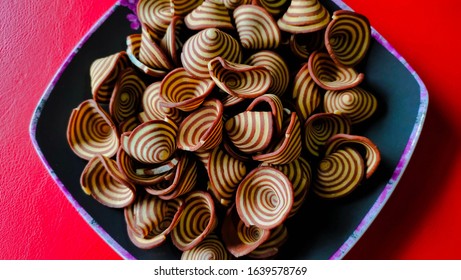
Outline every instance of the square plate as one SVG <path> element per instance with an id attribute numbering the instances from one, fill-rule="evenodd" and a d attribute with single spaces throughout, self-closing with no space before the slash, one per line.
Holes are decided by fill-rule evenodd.
<path id="1" fill-rule="evenodd" d="M 368 137 L 379 147 L 382 157 L 381 165 L 371 179 L 349 196 L 343 199 L 324 202 L 309 196 L 300 212 L 293 218 L 286 222 L 289 234 L 288 242 L 282 247 L 278 259 L 341 259 L 351 248 L 363 234 L 378 214 L 395 188 L 404 171 L 413 152 L 423 126 L 428 104 L 428 96 L 426 88 L 416 73 L 376 30 L 372 29 L 372 42 L 363 69 L 366 77 L 363 86 L 375 94 L 380 104 L 380 109 L 372 125 L 363 129 L 358 133 Z M 68 146 L 66 135 L 67 124 L 72 109 L 78 106 L 82 101 L 91 97 L 89 67 L 94 60 L 126 49 L 126 36 L 138 32 L 131 29 L 126 17 L 130 11 L 116 3 L 82 39 L 60 68 L 39 102 L 30 124 L 30 134 L 37 152 L 53 178 L 69 200 L 88 223 L 105 241 L 125 259 L 178 259 L 181 253 L 169 242 L 157 248 L 149 250 L 142 250 L 134 246 L 128 238 L 122 210 L 108 208 L 98 203 L 90 196 L 85 195 L 80 186 L 79 179 L 86 162 L 78 158 Z M 340 9 L 351 9 L 339 0 L 332 1 L 321 1 L 330 11 Z"/>

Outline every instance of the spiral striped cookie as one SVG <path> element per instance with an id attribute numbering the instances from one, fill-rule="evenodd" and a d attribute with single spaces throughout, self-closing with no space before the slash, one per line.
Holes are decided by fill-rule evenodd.
<path id="1" fill-rule="evenodd" d="M 280 97 L 283 95 L 288 87 L 290 79 L 290 75 L 288 67 L 284 59 L 278 54 L 270 50 L 264 50 L 255 53 L 250 56 L 244 63 L 245 64 L 257 66 L 263 66 L 267 68 L 270 72 L 272 76 L 272 84 L 267 93 L 276 95 Z"/>
<path id="2" fill-rule="evenodd" d="M 151 84 L 145 89 L 142 99 L 142 105 L 143 111 L 145 116 L 143 118 L 144 122 L 150 120 L 165 120 L 165 118 L 169 118 L 172 121 L 177 124 L 181 124 L 183 117 L 181 111 L 174 108 L 168 108 L 161 105 L 160 92 L 160 88 L 161 82 L 159 81 Z"/>
<path id="3" fill-rule="evenodd" d="M 308 161 L 302 157 L 298 157 L 297 159 L 287 164 L 279 165 L 269 165 L 285 174 L 292 184 L 293 188 L 294 196 L 294 201 L 292 209 L 288 217 L 293 217 L 298 211 L 303 204 L 306 198 L 311 184 L 312 178 L 312 172 L 311 167 Z M 262 166 L 266 166 L 268 164 L 262 164 Z"/>
<path id="4" fill-rule="evenodd" d="M 366 55 L 371 42 L 371 30 L 369 21 L 366 17 L 353 11 L 340 10 L 334 12 L 331 21 L 325 31 L 325 46 L 333 61 L 338 64 L 348 67 L 352 67 L 361 62 Z"/>
<path id="5" fill-rule="evenodd" d="M 217 99 L 212 98 L 204 102 L 200 108 L 194 111 L 186 117 L 179 127 L 177 141 L 177 148 L 188 151 L 205 150 L 212 149 L 221 143 L 222 137 L 223 123 L 222 119 L 223 111 L 223 107 L 220 101 Z"/>
<path id="6" fill-rule="evenodd" d="M 266 150 L 259 154 L 254 155 L 252 158 L 257 161 L 274 164 L 286 164 L 291 162 L 295 160 L 300 156 L 302 149 L 301 124 L 297 115 L 295 112 L 291 112 L 287 118 L 284 124 L 282 131 L 282 137 L 278 139 Z"/>
<path id="7" fill-rule="evenodd" d="M 216 28 L 208 28 L 201 31 L 192 36 L 185 42 L 181 56 L 181 61 L 185 70 L 191 75 L 200 78 L 209 78 L 208 62 L 212 59 L 219 56 L 229 61 L 237 63 L 241 63 L 242 57 L 241 50 L 239 42 L 230 35 Z"/>
<path id="8" fill-rule="evenodd" d="M 136 196 L 136 190 L 135 185 L 129 182 L 118 169 L 116 162 L 111 159 L 101 155 L 97 155 L 89 161 L 83 171 L 80 178 L 80 183 L 83 190 L 86 194 L 91 196 L 100 203 L 108 207 L 115 208 L 122 208 L 131 204 L 134 200 Z"/>
<path id="9" fill-rule="evenodd" d="M 192 76 L 183 68 L 176 68 L 163 78 L 160 87 L 160 92 L 161 106 L 168 108 L 176 108 L 182 111 L 189 112 L 195 110 L 202 104 L 204 100 L 212 91 L 215 85 L 214 81 L 210 78 L 206 79 L 196 78 Z"/>
<path id="10" fill-rule="evenodd" d="M 146 87 L 143 81 L 136 73 L 133 68 L 126 68 L 120 75 L 114 88 L 113 94 L 112 94 L 109 106 L 109 111 L 113 121 L 118 124 L 138 114 L 142 101 L 142 96 Z"/>
<path id="11" fill-rule="evenodd" d="M 267 240 L 270 235 L 270 231 L 256 226 L 246 226 L 239 216 L 234 205 L 227 210 L 221 229 L 222 238 L 225 246 L 230 253 L 237 258 L 247 255 L 253 251 Z"/>
<path id="12" fill-rule="evenodd" d="M 272 112 L 261 112 L 245 111 L 233 117 L 227 121 L 224 126 L 228 137 L 235 147 L 241 152 L 249 154 L 261 151 L 268 147 L 270 143 L 274 132 Z"/>
<path id="13" fill-rule="evenodd" d="M 292 33 L 308 33 L 317 31 L 326 28 L 330 20 L 330 15 L 327 9 L 317 0 L 292 0 L 290 5 L 286 11 L 281 18 L 277 22 L 280 29 L 287 32 Z"/>
<path id="14" fill-rule="evenodd" d="M 321 94 L 322 89 L 316 84 L 310 75 L 308 65 L 306 62 L 297 73 L 294 79 L 294 83 L 292 91 L 292 97 L 297 112 L 300 118 L 303 123 L 307 120 L 318 107 L 320 105 L 322 93 Z"/>
<path id="15" fill-rule="evenodd" d="M 127 54 L 129 58 L 133 65 L 146 74 L 153 77 L 164 77 L 168 72 L 168 68 L 170 68 L 171 64 L 167 63 L 168 67 L 164 68 L 154 68 L 144 63 L 140 60 L 140 53 L 142 41 L 143 36 L 140 34 L 134 34 L 127 36 Z M 150 48 L 149 51 L 150 54 L 143 54 L 146 56 L 151 55 L 150 59 L 146 58 L 148 62 L 153 64 L 164 65 L 168 60 L 162 49 L 153 42 L 150 46 L 148 45 L 143 49 L 147 52 L 146 48 Z M 148 38 L 144 40 L 149 40 Z"/>
<path id="16" fill-rule="evenodd" d="M 272 113 L 274 126 L 276 135 L 280 135 L 282 131 L 283 126 L 284 110 L 282 101 L 277 95 L 271 94 L 265 94 L 258 97 L 253 100 L 247 107 L 246 111 L 268 111 Z"/>
<path id="17" fill-rule="evenodd" d="M 224 245 L 221 241 L 216 234 L 210 234 L 200 243 L 195 247 L 189 250 L 183 252 L 181 256 L 181 260 L 230 260 L 231 258 Z"/>
<path id="18" fill-rule="evenodd" d="M 119 133 L 123 133 L 132 131 L 134 129 L 140 124 L 140 119 L 139 121 L 138 116 L 134 115 L 126 119 L 119 124 L 118 129 Z"/>
<path id="19" fill-rule="evenodd" d="M 179 250 L 184 251 L 190 250 L 196 246 L 213 231 L 217 224 L 217 219 L 213 199 L 209 193 L 202 191 L 194 191 L 185 196 L 185 207 L 177 225 L 171 233 L 171 238 L 173 243 Z"/>
<path id="20" fill-rule="evenodd" d="M 207 168 L 208 177 L 210 181 L 210 189 L 217 200 L 224 206 L 228 206 L 232 204 L 235 193 L 238 186 L 247 173 L 247 169 L 244 162 L 232 157 L 223 149 L 218 146 L 211 153 L 207 161 L 206 170 Z"/>
<path id="21" fill-rule="evenodd" d="M 109 115 L 92 99 L 89 99 L 82 102 L 77 108 L 73 109 L 69 119 L 66 135 L 68 143 L 70 147 L 76 155 L 83 159 L 89 160 L 98 154 L 111 158 L 116 153 L 119 146 L 119 141 L 117 129 Z"/>
<path id="22" fill-rule="evenodd" d="M 366 171 L 365 178 L 369 179 L 379 166 L 381 159 L 381 155 L 379 150 L 375 143 L 374 143 L 368 138 L 364 136 L 358 135 L 342 134 L 338 134 L 331 137 L 330 138 L 325 145 L 325 155 L 328 155 L 341 148 L 348 146 L 354 147 L 358 150 L 363 149 L 365 150 L 364 157 L 366 167 Z"/>
<path id="23" fill-rule="evenodd" d="M 353 191 L 363 180 L 365 172 L 365 168 L 363 159 L 359 152 L 350 147 L 344 147 L 324 157 L 318 165 L 315 179 L 313 183 L 313 190 L 319 197 L 330 199 L 344 197 Z"/>
<path id="24" fill-rule="evenodd" d="M 254 98 L 262 95 L 267 92 L 272 83 L 272 77 L 269 70 L 262 66 L 255 66 L 233 63 L 224 59 L 221 57 L 216 57 L 208 62 L 209 75 L 220 89 L 230 95 L 242 98 Z"/>
<path id="25" fill-rule="evenodd" d="M 255 5 L 242 5 L 234 10 L 233 15 L 237 31 L 238 31 L 240 42 L 243 48 L 255 50 L 270 49 L 274 49 L 279 46 L 281 39 L 281 33 L 276 22 L 273 18 L 272 15 L 263 8 Z"/>
<path id="26" fill-rule="evenodd" d="M 293 191 L 292 184 L 286 176 L 280 171 L 271 167 L 258 167 L 248 173 L 239 185 L 236 194 L 236 208 L 239 216 L 246 226 L 253 225 L 263 229 L 272 229 L 283 223 L 291 211 L 293 204 Z"/>
<path id="27" fill-rule="evenodd" d="M 156 164 L 161 163 L 169 159 L 173 155 L 176 150 L 176 137 L 178 128 L 172 121 L 152 120 L 153 121 L 144 122 L 133 130 L 126 139 L 126 140 L 121 143 L 123 149 L 133 158 L 142 163 L 151 164 Z"/>
<path id="28" fill-rule="evenodd" d="M 273 257 L 278 254 L 280 248 L 288 239 L 288 232 L 287 228 L 283 223 L 270 231 L 270 235 L 268 239 L 254 250 L 247 255 L 251 258 L 258 259 L 265 259 Z"/>
<path id="29" fill-rule="evenodd" d="M 287 5 L 289 4 L 289 0 L 252 0 L 252 4 L 261 6 L 271 14 L 272 16 L 277 17 L 283 12 L 287 9 Z"/>
<path id="30" fill-rule="evenodd" d="M 343 67 L 336 64 L 334 62 L 327 53 L 315 51 L 310 56 L 308 62 L 309 72 L 313 80 L 321 87 L 327 90 L 340 90 L 349 89 L 354 87 L 358 85 L 363 81 L 364 77 L 364 73 L 359 73 L 354 69 L 350 67 Z"/>
<path id="31" fill-rule="evenodd" d="M 126 51 L 120 51 L 120 52 L 101 58 L 97 59 L 91 64 L 90 68 L 91 90 L 93 95 L 93 99 L 98 102 L 103 103 L 109 102 L 111 96 L 116 82 L 119 75 L 128 65 L 128 57 Z"/>
<path id="32" fill-rule="evenodd" d="M 234 27 L 231 22 L 231 18 L 227 9 L 222 0 L 203 0 L 203 2 L 191 12 L 185 16 L 184 20 L 187 27 L 192 30 L 202 30 L 208 28 L 233 29 Z"/>
<path id="33" fill-rule="evenodd" d="M 177 224 L 184 208 L 184 201 L 180 199 L 165 201 L 155 196 L 144 193 L 139 195 L 135 202 L 124 209 L 124 215 L 127 226 L 128 235 L 133 244 L 139 248 L 144 249 L 151 249 L 159 246 L 165 242 L 167 237 L 171 231 Z"/>
<path id="34" fill-rule="evenodd" d="M 349 134 L 351 129 L 350 120 L 344 117 L 340 114 L 328 113 L 317 113 L 308 118 L 304 125 L 304 144 L 310 154 L 316 157 L 320 156 L 320 154 L 325 144 L 330 137 L 336 134 L 342 133 Z"/>
<path id="35" fill-rule="evenodd" d="M 202 0 L 170 0 L 170 6 L 172 10 L 174 16 L 178 16 L 182 18 L 184 17 L 191 12 L 196 8 L 202 3 Z"/>
<path id="36" fill-rule="evenodd" d="M 139 0 L 137 7 L 137 15 L 142 25 L 147 25 L 150 30 L 151 30 L 150 35 L 154 36 L 153 40 L 159 40 L 165 33 L 170 23 L 173 16 L 173 11 L 170 5 L 170 0 Z"/>
<path id="37" fill-rule="evenodd" d="M 361 87 L 358 86 L 353 88 L 340 91 L 327 91 L 324 96 L 323 108 L 327 112 L 334 112 L 338 111 L 349 118 L 352 124 L 360 123 L 368 119 L 376 112 L 378 105 L 376 97 Z"/>

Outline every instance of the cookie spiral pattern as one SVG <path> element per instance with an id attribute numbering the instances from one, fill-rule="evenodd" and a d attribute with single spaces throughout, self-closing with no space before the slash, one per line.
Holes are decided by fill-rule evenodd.
<path id="1" fill-rule="evenodd" d="M 249 173 L 242 181 L 237 189 L 236 198 L 236 208 L 239 216 L 246 226 L 253 225 L 263 229 L 272 229 L 284 222 L 292 208 L 293 202 L 293 193 L 292 184 L 284 174 L 280 171 L 271 167 L 258 167 Z"/>
<path id="2" fill-rule="evenodd" d="M 139 19 L 141 23 L 147 25 L 152 32 L 149 33 L 152 35 L 158 35 L 153 39 L 158 40 L 164 35 L 173 16 L 173 12 L 170 5 L 170 0 L 139 0 L 137 7 L 137 14 Z"/>
<path id="3" fill-rule="evenodd" d="M 241 63 L 242 56 L 239 42 L 230 35 L 216 28 L 207 28 L 190 37 L 185 43 L 181 55 L 181 61 L 185 70 L 191 75 L 200 78 L 209 78 L 208 62 L 212 59 L 219 56 L 231 62 Z"/>
<path id="4" fill-rule="evenodd" d="M 381 155 L 379 150 L 375 143 L 374 143 L 368 138 L 364 136 L 358 135 L 342 134 L 338 134 L 331 137 L 325 145 L 326 149 L 325 154 L 328 155 L 337 150 L 343 147 L 351 146 L 357 149 L 362 148 L 365 150 L 365 157 L 366 173 L 365 178 L 369 179 L 379 166 L 381 159 Z"/>
<path id="5" fill-rule="evenodd" d="M 270 235 L 268 239 L 254 250 L 248 255 L 250 258 L 259 259 L 266 259 L 275 256 L 279 252 L 279 248 L 287 241 L 288 237 L 288 231 L 285 225 L 281 224 L 275 228 L 270 231 Z"/>
<path id="6" fill-rule="evenodd" d="M 327 91 L 324 96 L 324 100 L 323 104 L 326 112 L 334 112 L 338 111 L 350 119 L 352 124 L 360 123 L 368 119 L 376 112 L 378 105 L 376 97 L 369 92 L 358 86 L 353 88 L 341 91 Z"/>
<path id="7" fill-rule="evenodd" d="M 237 149 L 244 153 L 249 153 L 249 154 L 264 150 L 270 144 L 274 130 L 273 127 L 273 118 L 271 112 L 259 112 L 245 111 L 228 120 L 225 124 L 225 129 L 230 140 Z"/>
<path id="8" fill-rule="evenodd" d="M 281 33 L 276 22 L 270 14 L 262 7 L 251 5 L 242 5 L 234 10 L 233 14 L 237 31 L 238 31 L 240 42 L 244 48 L 253 50 L 274 49 L 278 47 L 281 40 Z"/>
<path id="9" fill-rule="evenodd" d="M 273 94 L 265 94 L 254 99 L 247 107 L 246 111 L 268 111 L 272 113 L 275 131 L 275 134 L 278 135 L 282 132 L 284 115 L 284 110 L 282 101 L 277 95 Z"/>
<path id="10" fill-rule="evenodd" d="M 179 127 L 177 141 L 177 148 L 188 151 L 207 150 L 212 149 L 221 143 L 222 140 L 223 124 L 222 118 L 223 114 L 223 106 L 219 100 L 213 98 L 204 102 L 200 108 L 194 111 L 184 119 Z"/>
<path id="11" fill-rule="evenodd" d="M 215 85 L 215 84 L 211 78 L 206 79 L 196 78 L 192 76 L 183 68 L 177 68 L 170 72 L 162 81 L 160 87 L 160 97 L 162 106 L 168 108 L 176 108 L 182 111 L 189 112 L 195 110 L 202 104 L 204 100 L 212 91 Z"/>
<path id="12" fill-rule="evenodd" d="M 359 73 L 351 67 L 343 67 L 336 64 L 334 62 L 327 53 L 315 51 L 310 55 L 308 62 L 309 71 L 312 78 L 318 85 L 324 89 L 329 90 L 341 90 L 348 89 L 354 87 L 358 85 L 363 81 L 364 77 L 364 73 Z"/>
<path id="13" fill-rule="evenodd" d="M 285 11 L 287 7 L 286 7 L 289 1 L 287 0 L 252 0 L 253 4 L 259 5 L 269 12 L 272 16 L 277 17 L 283 12 Z"/>
<path id="14" fill-rule="evenodd" d="M 136 189 L 134 185 L 126 180 L 122 173 L 118 169 L 115 161 L 101 155 L 97 155 L 88 162 L 80 177 L 80 183 L 82 188 L 87 195 L 91 195 L 96 200 L 107 207 L 116 208 L 122 208 L 128 206 L 134 201 L 136 194 Z"/>
<path id="15" fill-rule="evenodd" d="M 342 197 L 348 194 L 358 186 L 362 182 L 365 172 L 364 163 L 361 154 L 354 149 L 346 146 L 344 149 L 341 149 L 324 157 L 319 163 L 316 174 L 317 174 L 313 184 L 313 190 L 320 197 L 329 199 Z"/>
<path id="16" fill-rule="evenodd" d="M 299 70 L 294 79 L 294 83 L 292 93 L 292 99 L 294 100 L 294 104 L 302 122 L 305 122 L 310 115 L 317 109 L 320 104 L 321 100 L 321 89 L 314 81 L 310 75 L 308 65 L 307 63 Z"/>
<path id="17" fill-rule="evenodd" d="M 110 102 L 109 107 L 109 111 L 113 121 L 116 123 L 120 123 L 124 121 L 137 114 L 141 106 L 142 100 L 142 96 L 146 87 L 144 83 L 138 76 L 135 71 L 131 68 L 126 68 L 120 75 L 115 86 Z"/>
<path id="18" fill-rule="evenodd" d="M 370 24 L 367 18 L 360 14 L 350 11 L 343 10 L 334 12 L 332 19 L 325 31 L 325 46 L 333 61 L 338 64 L 348 67 L 353 67 L 362 61 L 368 50 L 371 40 L 371 31 Z"/>
<path id="19" fill-rule="evenodd" d="M 218 236 L 214 234 L 211 234 L 195 247 L 190 250 L 183 252 L 181 256 L 181 260 L 227 260 L 232 259 L 221 241 Z"/>
<path id="20" fill-rule="evenodd" d="M 129 134 L 126 141 L 122 141 L 122 147 L 129 155 L 141 163 L 152 164 L 162 163 L 171 157 L 176 150 L 176 137 L 178 128 L 172 121 L 153 120 L 141 124 Z"/>
<path id="21" fill-rule="evenodd" d="M 330 21 L 330 15 L 327 9 L 317 0 L 292 0 L 290 5 L 287 10 L 283 15 L 278 21 L 278 25 L 281 30 L 291 33 L 308 33 L 320 30 L 326 28 L 326 27 Z"/>
<path id="22" fill-rule="evenodd" d="M 284 94 L 289 85 L 290 77 L 289 70 L 287 65 L 283 58 L 278 54 L 272 51 L 268 50 L 264 50 L 256 53 L 252 55 L 246 60 L 244 64 L 252 65 L 257 66 L 265 66 L 270 72 L 272 76 L 272 84 L 267 93 L 276 95 L 280 97 Z"/>
<path id="23" fill-rule="evenodd" d="M 164 77 L 168 73 L 168 69 L 171 68 L 171 64 L 169 62 L 165 64 L 168 60 L 162 49 L 155 43 L 152 40 L 150 43 L 142 45 L 142 41 L 144 36 L 140 34 L 132 34 L 127 37 L 127 54 L 129 58 L 133 65 L 146 74 L 153 77 Z M 143 47 L 143 53 L 145 61 L 153 66 L 148 65 L 141 61 L 140 58 L 141 47 Z M 151 39 L 143 39 L 145 40 L 149 40 Z"/>
<path id="24" fill-rule="evenodd" d="M 223 3 L 226 8 L 230 10 L 233 10 L 239 6 L 249 4 L 253 1 L 251 0 L 223 0 Z"/>
<path id="25" fill-rule="evenodd" d="M 128 65 L 128 57 L 125 51 L 123 51 L 101 58 L 97 59 L 91 64 L 90 69 L 91 88 L 94 100 L 98 102 L 105 103 L 109 102 L 114 87 L 118 76 Z"/>
<path id="26" fill-rule="evenodd" d="M 202 30 L 207 28 L 232 29 L 234 28 L 231 22 L 231 19 L 227 9 L 224 4 L 222 0 L 204 0 L 201 5 L 197 7 L 191 12 L 185 16 L 184 20 L 187 27 L 192 30 Z"/>
<path id="27" fill-rule="evenodd" d="M 198 245 L 205 237 L 209 235 L 216 225 L 217 221 L 213 199 L 209 193 L 201 191 L 194 191 L 189 193 L 185 199 L 185 207 L 177 225 L 170 234 L 174 245 L 181 251 L 186 251 L 191 249 Z"/>
<path id="28" fill-rule="evenodd" d="M 342 133 L 349 134 L 351 125 L 348 119 L 339 114 L 329 113 L 318 113 L 313 115 L 308 119 L 304 125 L 304 143 L 306 147 L 308 152 L 312 155 L 316 157 L 320 156 L 321 150 L 324 146 L 328 139 L 332 136 L 336 134 Z"/>
<path id="29" fill-rule="evenodd" d="M 262 95 L 267 92 L 272 82 L 272 77 L 269 70 L 262 66 L 253 66 L 229 62 L 221 57 L 217 57 L 209 61 L 208 66 L 210 76 L 219 88 L 230 95 L 242 98 L 254 98 Z"/>
<path id="30" fill-rule="evenodd" d="M 170 0 L 170 4 L 171 8 L 172 9 L 175 16 L 184 17 L 191 12 L 201 4 L 201 1 L 199 1 L 193 0 L 195 1 L 187 0 Z"/>
<path id="31" fill-rule="evenodd" d="M 89 99 L 84 101 L 76 108 L 72 112 L 68 123 L 66 137 L 67 135 L 68 144 L 76 155 L 83 159 L 89 160 L 98 154 L 111 158 L 116 153 L 119 146 L 119 141 L 116 127 L 109 115 L 93 100 Z"/>
<path id="32" fill-rule="evenodd" d="M 224 206 L 229 206 L 233 201 L 237 187 L 247 173 L 247 168 L 243 162 L 231 156 L 223 149 L 216 147 L 211 153 L 207 162 L 207 171 L 210 182 L 210 189 L 217 200 Z"/>
<path id="33" fill-rule="evenodd" d="M 180 110 L 178 110 L 175 108 L 168 108 L 161 105 L 160 92 L 160 86 L 161 82 L 154 82 L 146 88 L 142 98 L 142 105 L 143 111 L 145 115 L 145 120 L 165 120 L 165 116 L 174 122 L 174 123 L 178 124 L 182 121 L 183 117 Z"/>

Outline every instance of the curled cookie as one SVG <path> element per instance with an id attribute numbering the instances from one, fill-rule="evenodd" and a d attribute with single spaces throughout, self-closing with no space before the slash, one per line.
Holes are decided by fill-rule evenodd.
<path id="1" fill-rule="evenodd" d="M 294 83 L 292 93 L 292 97 L 297 112 L 303 123 L 307 120 L 310 115 L 317 109 L 320 104 L 321 100 L 321 89 L 314 81 L 311 76 L 309 72 L 308 64 L 307 63 L 299 70 L 294 79 Z"/>
<path id="2" fill-rule="evenodd" d="M 176 68 L 163 78 L 160 87 L 160 97 L 162 106 L 168 108 L 176 108 L 182 111 L 188 112 L 197 109 L 202 104 L 204 100 L 212 91 L 215 85 L 212 79 L 203 79 L 192 76 L 183 68 Z"/>
<path id="3" fill-rule="evenodd" d="M 274 130 L 273 125 L 273 118 L 271 112 L 261 112 L 245 111 L 229 119 L 225 124 L 225 128 L 228 138 L 239 151 L 249 154 L 261 151 L 268 147 L 271 141 Z"/>
<path id="4" fill-rule="evenodd" d="M 336 134 L 342 133 L 349 134 L 351 125 L 349 120 L 340 114 L 328 113 L 318 113 L 313 115 L 305 122 L 304 127 L 304 144 L 310 154 L 316 157 L 320 156 L 321 149 L 323 148 L 328 139 L 332 136 Z"/>
<path id="5" fill-rule="evenodd" d="M 354 190 L 363 180 L 365 172 L 365 168 L 363 159 L 359 152 L 350 147 L 344 147 L 324 157 L 320 162 L 318 166 L 315 179 L 313 183 L 313 191 L 320 197 L 329 199 L 342 197 L 345 196 Z"/>
<path id="6" fill-rule="evenodd" d="M 327 90 L 341 90 L 348 89 L 354 87 L 358 85 L 363 81 L 364 77 L 364 73 L 359 73 L 351 67 L 343 67 L 336 64 L 334 62 L 327 53 L 315 51 L 310 55 L 308 62 L 309 72 L 313 80 L 321 87 Z"/>
<path id="7" fill-rule="evenodd" d="M 182 18 L 178 16 L 174 16 L 171 21 L 164 35 L 160 41 L 160 46 L 168 57 L 171 62 L 175 65 L 180 65 L 180 61 L 179 54 L 181 48 L 183 44 L 179 38 L 180 31 L 182 26 L 184 22 Z"/>
<path id="8" fill-rule="evenodd" d="M 252 65 L 257 66 L 263 66 L 267 68 L 270 72 L 272 77 L 272 82 L 271 86 L 268 90 L 267 93 L 276 95 L 280 97 L 284 94 L 289 85 L 290 77 L 289 70 L 287 65 L 283 58 L 278 54 L 272 51 L 268 50 L 264 50 L 253 54 L 246 60 L 244 64 Z"/>
<path id="9" fill-rule="evenodd" d="M 190 250 L 199 244 L 204 238 L 210 234 L 217 224 L 217 218 L 215 212 L 215 208 L 213 200 L 209 193 L 201 191 L 193 191 L 186 196 L 185 201 L 185 207 L 177 225 L 172 231 L 171 236 L 173 243 L 179 250 L 184 251 Z"/>
<path id="10" fill-rule="evenodd" d="M 120 123 L 136 115 L 141 107 L 142 100 L 142 96 L 146 87 L 144 83 L 138 76 L 135 71 L 131 68 L 126 68 L 120 75 L 115 86 L 110 102 L 109 107 L 109 111 L 113 121 L 116 123 Z"/>
<path id="11" fill-rule="evenodd" d="M 269 238 L 270 232 L 269 230 L 263 229 L 256 226 L 246 226 L 237 213 L 235 206 L 228 209 L 221 228 L 222 238 L 227 250 L 236 258 L 247 255 L 257 248 Z"/>
<path id="12" fill-rule="evenodd" d="M 119 145 L 119 140 L 116 127 L 109 115 L 93 100 L 89 99 L 84 101 L 76 108 L 72 111 L 67 128 L 67 136 L 68 144 L 76 155 L 83 159 L 89 160 L 98 154 L 111 158 L 117 152 Z"/>
<path id="13" fill-rule="evenodd" d="M 176 150 L 176 138 L 178 127 L 171 121 L 153 120 L 151 121 L 145 122 L 137 127 L 128 135 L 123 139 L 121 144 L 126 153 L 133 158 L 142 163 L 153 164 L 161 163 L 169 159 L 173 155 Z"/>
<path id="14" fill-rule="evenodd" d="M 267 92 L 272 82 L 272 77 L 269 70 L 262 66 L 255 66 L 233 63 L 224 59 L 221 57 L 217 57 L 209 61 L 208 66 L 210 76 L 220 89 L 230 95 L 240 98 L 254 98 L 262 95 Z"/>
<path id="15" fill-rule="evenodd" d="M 371 31 L 370 24 L 367 18 L 355 12 L 344 10 L 334 12 L 332 19 L 325 32 L 325 46 L 333 61 L 338 64 L 348 67 L 352 67 L 358 64 L 365 56 L 368 50 L 371 40 Z"/>
<path id="16" fill-rule="evenodd" d="M 228 61 L 237 63 L 241 63 L 242 56 L 239 42 L 230 35 L 216 28 L 207 28 L 190 37 L 185 43 L 181 55 L 181 61 L 185 70 L 191 75 L 200 78 L 209 78 L 208 62 L 212 59 L 219 56 Z"/>
<path id="17" fill-rule="evenodd" d="M 188 28 L 192 30 L 202 30 L 208 28 L 230 29 L 234 28 L 231 22 L 231 19 L 228 11 L 222 0 L 203 0 L 203 2 L 192 11 L 184 17 L 185 23 Z"/>
<path id="18" fill-rule="evenodd" d="M 217 146 L 211 153 L 208 158 L 206 167 L 210 183 L 209 187 L 217 200 L 224 206 L 228 206 L 232 204 L 238 186 L 247 173 L 247 168 L 243 161 L 237 159 L 228 154 L 225 150 Z"/>
<path id="19" fill-rule="evenodd" d="M 335 112 L 339 111 L 350 119 L 352 124 L 356 124 L 364 121 L 368 119 L 376 112 L 378 105 L 376 97 L 369 92 L 358 86 L 353 88 L 340 91 L 327 91 L 324 96 L 324 110 L 327 112 Z"/>
<path id="20" fill-rule="evenodd" d="M 290 5 L 287 10 L 283 15 L 278 21 L 278 25 L 281 30 L 291 33 L 308 33 L 320 30 L 326 28 L 326 27 L 330 21 L 330 15 L 326 8 L 317 0 L 292 0 Z"/>
<path id="21" fill-rule="evenodd" d="M 180 149 L 189 151 L 204 150 L 212 149 L 221 143 L 223 130 L 223 122 L 222 118 L 223 112 L 223 107 L 220 101 L 217 99 L 212 98 L 204 102 L 200 108 L 194 111 L 184 119 L 179 128 L 177 140 L 177 147 Z"/>
<path id="22" fill-rule="evenodd" d="M 116 82 L 119 75 L 128 65 L 128 57 L 125 51 L 120 52 L 116 53 L 109 56 L 97 59 L 92 63 L 90 68 L 91 88 L 94 100 L 98 102 L 105 103 L 109 102 L 111 96 Z"/>
<path id="23" fill-rule="evenodd" d="M 134 201 L 136 194 L 136 190 L 134 185 L 125 179 L 124 175 L 119 171 L 115 161 L 102 155 L 97 155 L 89 161 L 81 175 L 80 182 L 82 188 L 87 195 L 90 195 L 99 202 L 104 205 L 113 208 L 122 208 L 128 206 Z"/>
<path id="24" fill-rule="evenodd" d="M 276 135 L 279 135 L 282 131 L 283 124 L 284 112 L 283 104 L 281 100 L 277 95 L 271 94 L 265 94 L 258 97 L 253 100 L 247 108 L 246 111 L 266 111 L 271 112 L 273 119 L 274 126 Z"/>
<path id="25" fill-rule="evenodd" d="M 133 244 L 139 248 L 144 249 L 151 249 L 157 247 L 165 242 L 167 237 L 171 231 L 177 224 L 184 208 L 184 202 L 182 199 L 178 199 L 166 201 L 154 196 L 145 193 L 139 196 L 134 203 L 124 209 L 124 215 L 127 226 L 128 235 Z"/>
<path id="26" fill-rule="evenodd" d="M 181 256 L 181 260 L 230 260 L 231 258 L 224 245 L 217 235 L 211 234 L 195 247 L 189 250 L 183 252 Z"/>
<path id="27" fill-rule="evenodd" d="M 356 148 L 358 150 L 363 149 L 365 150 L 364 157 L 366 168 L 366 179 L 370 178 L 371 176 L 376 170 L 379 165 L 381 158 L 380 152 L 377 146 L 368 138 L 364 136 L 356 135 L 342 134 L 338 134 L 333 136 L 329 139 L 325 145 L 325 154 L 328 155 L 341 148 L 349 146 Z"/>
<path id="28" fill-rule="evenodd" d="M 246 226 L 254 225 L 262 229 L 272 229 L 283 223 L 292 209 L 293 203 L 293 191 L 292 184 L 286 176 L 280 171 L 271 167 L 258 167 L 252 171 L 243 179 L 238 188 L 236 195 L 236 208 L 239 216 Z"/>
<path id="29" fill-rule="evenodd" d="M 242 5 L 234 10 L 233 14 L 237 31 L 238 31 L 240 42 L 244 48 L 256 50 L 267 49 L 274 49 L 278 47 L 281 40 L 281 32 L 271 14 L 268 13 L 264 8 L 254 5 Z"/>

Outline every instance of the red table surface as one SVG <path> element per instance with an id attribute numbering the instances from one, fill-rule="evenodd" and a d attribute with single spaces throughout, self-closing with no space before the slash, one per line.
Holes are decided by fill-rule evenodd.
<path id="1" fill-rule="evenodd" d="M 0 177 L 0 259 L 120 259 L 119 255 L 108 246 L 81 217 L 67 200 L 42 164 L 33 147 L 28 130 L 32 114 L 41 96 L 57 70 L 79 40 L 115 1 L 111 0 L 79 0 L 67 1 L 41 0 L 21 1 L 0 1 L 0 67 L 1 71 L 0 94 L 0 160 L 2 171 Z M 461 152 L 459 148 L 461 120 L 460 91 L 459 82 L 461 78 L 460 64 L 461 27 L 459 14 L 461 2 L 457 0 L 446 0 L 441 2 L 408 0 L 377 0 L 371 1 L 347 0 L 346 3 L 358 12 L 366 15 L 372 24 L 409 63 L 418 73 L 428 88 L 430 103 L 425 125 L 413 157 L 397 188 L 382 211 L 368 230 L 345 259 L 461 259 Z"/>

